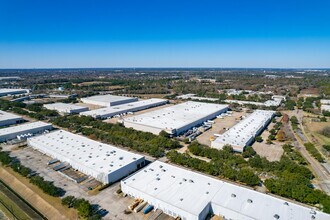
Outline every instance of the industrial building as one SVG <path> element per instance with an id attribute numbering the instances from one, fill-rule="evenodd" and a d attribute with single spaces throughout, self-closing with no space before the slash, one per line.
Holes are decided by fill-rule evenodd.
<path id="1" fill-rule="evenodd" d="M 158 106 L 168 103 L 168 100 L 163 99 L 159 99 L 153 98 L 154 99 L 143 100 L 126 104 L 114 106 L 112 107 L 102 108 L 89 111 L 80 113 L 80 115 L 91 116 L 95 118 L 102 119 L 104 119 L 112 117 L 117 115 L 124 114 L 130 112 L 134 112 Z"/>
<path id="2" fill-rule="evenodd" d="M 101 106 L 108 107 L 113 106 L 120 105 L 133 102 L 138 101 L 138 99 L 134 97 L 129 97 L 112 95 L 108 94 L 109 95 L 98 95 L 84 98 L 80 98 L 83 103 Z"/>
<path id="3" fill-rule="evenodd" d="M 53 158 L 69 164 L 74 168 L 87 175 L 91 176 L 105 184 L 111 183 L 117 181 L 144 166 L 145 162 L 144 156 L 129 152 L 110 145 L 101 143 L 63 130 L 59 130 L 46 134 L 34 137 L 28 139 L 28 145 L 37 150 Z"/>
<path id="4" fill-rule="evenodd" d="M 12 89 L 2 88 L 4 89 L 0 89 L 0 97 L 3 96 L 14 95 L 23 94 L 30 93 L 30 90 L 28 89 Z"/>
<path id="5" fill-rule="evenodd" d="M 42 105 L 46 108 L 50 110 L 55 110 L 61 113 L 68 114 L 80 113 L 81 112 L 87 111 L 89 110 L 88 107 L 85 107 L 72 104 L 64 103 L 51 103 L 53 104 L 48 104 Z"/>
<path id="6" fill-rule="evenodd" d="M 0 129 L 0 142 L 3 142 L 8 141 L 14 139 L 25 139 L 32 136 L 36 134 L 45 132 L 46 130 L 50 130 L 52 129 L 52 125 L 44 122 L 39 121 L 37 122 L 27 123 L 15 126 L 8 127 L 6 128 Z"/>
<path id="7" fill-rule="evenodd" d="M 256 110 L 250 115 L 246 118 L 234 126 L 224 133 L 219 135 L 211 144 L 211 147 L 221 149 L 226 145 L 231 145 L 235 151 L 239 152 L 243 152 L 245 147 L 251 145 L 254 141 L 255 137 L 262 133 L 262 132 L 268 125 L 272 119 L 275 113 L 275 111 Z"/>
<path id="8" fill-rule="evenodd" d="M 126 194 L 132 197 L 142 199 L 165 213 L 175 218 L 179 217 L 183 220 L 200 220 L 205 219 L 210 212 L 225 219 L 241 219 L 250 220 L 255 219 L 270 220 L 279 219 L 302 220 L 308 220 L 312 219 L 319 220 L 325 220 L 330 218 L 330 215 L 289 201 L 226 182 L 159 161 L 155 161 L 138 172 L 121 181 L 121 190 Z"/>
<path id="9" fill-rule="evenodd" d="M 0 110 L 0 127 L 6 126 L 14 124 L 17 124 L 23 122 L 24 120 L 23 118 L 14 114 L 13 114 L 3 111 Z"/>
<path id="10" fill-rule="evenodd" d="M 210 101 L 214 102 L 215 101 L 219 101 L 219 99 L 217 98 L 200 97 L 199 97 L 194 94 L 193 94 L 189 93 L 191 94 L 186 94 L 175 97 L 178 99 L 186 99 L 197 100 L 206 101 Z"/>
<path id="11" fill-rule="evenodd" d="M 189 101 L 180 104 L 157 110 L 149 112 L 135 116 L 123 119 L 124 126 L 151 133 L 158 134 L 163 130 L 170 134 L 175 135 L 179 135 L 195 126 L 200 125 L 209 120 L 214 118 L 222 113 L 226 112 L 228 108 L 228 105 L 224 105 L 204 103 L 198 102 Z"/>
<path id="12" fill-rule="evenodd" d="M 328 105 L 322 104 L 321 107 L 321 111 L 330 111 L 330 105 Z"/>

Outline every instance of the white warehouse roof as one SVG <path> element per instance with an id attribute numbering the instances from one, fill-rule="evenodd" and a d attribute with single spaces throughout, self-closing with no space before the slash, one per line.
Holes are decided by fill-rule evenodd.
<path id="1" fill-rule="evenodd" d="M 330 105 L 330 99 L 321 99 L 320 102 L 321 104 Z"/>
<path id="2" fill-rule="evenodd" d="M 0 126 L 5 126 L 18 123 L 19 122 L 23 121 L 23 118 L 14 114 L 3 111 L 0 110 Z"/>
<path id="3" fill-rule="evenodd" d="M 85 137 L 62 130 L 58 130 L 53 132 L 28 139 L 28 144 L 32 147 L 46 154 L 63 162 L 68 162 L 72 167 L 105 183 L 113 182 L 123 177 L 136 170 L 138 165 L 144 164 L 144 156 L 129 152 L 110 145 L 95 141 Z"/>
<path id="4" fill-rule="evenodd" d="M 27 134 L 29 133 L 34 134 L 42 132 L 46 130 L 52 129 L 52 125 L 41 121 L 39 121 L 35 122 L 27 123 L 15 126 L 8 127 L 6 128 L 0 129 L 0 141 L 4 141 L 16 138 L 16 136 L 23 134 Z"/>
<path id="5" fill-rule="evenodd" d="M 315 220 L 325 220 L 330 218 L 328 214 L 291 202 L 246 188 L 216 179 L 194 172 L 165 163 L 159 161 L 155 161 L 138 172 L 121 181 L 121 188 L 124 193 L 136 198 L 140 198 L 160 209 L 164 212 L 174 217 L 180 216 L 184 220 L 205 219 L 206 215 L 212 210 L 214 214 L 224 217 L 226 219 L 251 219 L 274 220 L 277 215 L 279 219 L 292 220 L 311 220 L 313 215 Z"/>
<path id="6" fill-rule="evenodd" d="M 12 89 L 2 88 L 4 89 L 0 89 L 0 96 L 4 96 L 17 94 L 30 93 L 30 90 L 28 89 Z"/>
<path id="7" fill-rule="evenodd" d="M 119 105 L 132 102 L 138 101 L 138 99 L 134 97 L 129 97 L 112 95 L 107 94 L 109 95 L 99 95 L 83 98 L 81 98 L 81 101 L 88 104 L 98 105 L 108 107 L 116 105 Z"/>
<path id="8" fill-rule="evenodd" d="M 14 114 L 10 113 L 0 110 L 0 122 L 2 121 L 11 120 L 15 119 L 20 120 L 23 118 L 19 116 Z"/>
<path id="9" fill-rule="evenodd" d="M 48 104 L 42 105 L 46 108 L 50 110 L 55 110 L 62 113 L 69 113 L 67 114 L 75 113 L 79 113 L 84 111 L 88 111 L 89 109 L 86 107 L 76 105 L 72 104 L 64 103 L 51 103 L 53 104 Z"/>
<path id="10" fill-rule="evenodd" d="M 97 109 L 85 112 L 79 113 L 82 115 L 95 117 L 93 118 L 103 118 L 112 117 L 116 115 L 125 113 L 130 112 L 138 111 L 152 107 L 153 107 L 165 104 L 168 102 L 166 99 L 161 99 L 153 98 L 151 99 L 138 101 L 120 105 L 104 108 Z"/>
<path id="11" fill-rule="evenodd" d="M 321 110 L 324 111 L 330 111 L 330 105 L 328 105 L 322 104 L 321 106 Z"/>
<path id="12" fill-rule="evenodd" d="M 161 131 L 164 130 L 169 133 L 175 134 L 179 134 L 195 126 L 215 117 L 223 112 L 227 111 L 228 105 L 224 105 L 204 103 L 198 102 L 189 101 L 179 104 L 175 105 L 165 108 L 149 112 L 135 116 L 124 119 L 124 125 L 127 127 L 131 127 L 138 130 L 148 131 L 157 134 Z"/>
<path id="13" fill-rule="evenodd" d="M 272 118 L 275 112 L 276 111 L 256 110 L 250 115 L 246 118 L 234 126 L 224 133 L 222 134 L 211 143 L 211 147 L 220 149 L 226 144 L 230 145 L 237 151 L 242 152 L 245 146 L 251 143 L 257 134 L 262 131 Z"/>

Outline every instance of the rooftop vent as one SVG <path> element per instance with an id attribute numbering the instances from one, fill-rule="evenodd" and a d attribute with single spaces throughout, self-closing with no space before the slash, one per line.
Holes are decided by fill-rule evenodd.
<path id="1" fill-rule="evenodd" d="M 247 201 L 248 203 L 252 203 L 254 202 L 250 199 L 248 199 Z"/>
<path id="2" fill-rule="evenodd" d="M 274 217 L 275 219 L 279 219 L 281 217 L 277 214 L 275 214 Z"/>
<path id="3" fill-rule="evenodd" d="M 236 194 L 231 194 L 231 197 L 235 198 L 236 196 Z"/>

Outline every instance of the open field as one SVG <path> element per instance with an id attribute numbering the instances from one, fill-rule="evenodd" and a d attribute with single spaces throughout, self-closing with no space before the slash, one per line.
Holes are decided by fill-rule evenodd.
<path id="1" fill-rule="evenodd" d="M 318 145 L 330 144 L 330 138 L 324 136 L 318 133 L 325 127 L 328 126 L 330 126 L 330 121 L 326 122 L 319 122 L 313 121 L 313 118 L 305 117 L 304 116 L 303 122 L 304 128 L 308 136 Z"/>
<path id="2" fill-rule="evenodd" d="M 282 143 L 279 142 L 275 140 L 271 142 L 273 142 L 274 143 L 270 145 L 265 143 L 267 139 L 270 134 L 269 130 L 273 129 L 274 123 L 270 123 L 267 129 L 262 132 L 261 136 L 263 140 L 263 141 L 259 143 L 260 142 L 254 142 L 252 146 L 253 148 L 257 153 L 258 154 L 263 157 L 266 157 L 267 160 L 272 161 L 279 161 L 283 153 Z"/>

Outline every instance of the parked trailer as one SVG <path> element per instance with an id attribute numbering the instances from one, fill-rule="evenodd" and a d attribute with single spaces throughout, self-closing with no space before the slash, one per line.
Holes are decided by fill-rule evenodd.
<path id="1" fill-rule="evenodd" d="M 73 167 L 71 165 L 67 165 L 67 166 L 59 170 L 57 170 L 61 172 L 71 168 Z"/>
<path id="2" fill-rule="evenodd" d="M 142 213 L 146 214 L 153 210 L 154 206 L 152 205 L 148 205 L 144 210 L 144 212 Z"/>
<path id="3" fill-rule="evenodd" d="M 53 159 L 49 161 L 47 165 L 51 165 L 56 163 L 60 161 L 57 159 Z"/>
<path id="4" fill-rule="evenodd" d="M 64 163 L 60 163 L 60 164 L 54 167 L 53 166 L 53 170 L 57 171 L 66 167 L 68 165 Z"/>
<path id="5" fill-rule="evenodd" d="M 140 211 L 147 205 L 147 202 L 145 201 L 141 203 L 134 209 L 134 212 L 138 213 Z"/>

